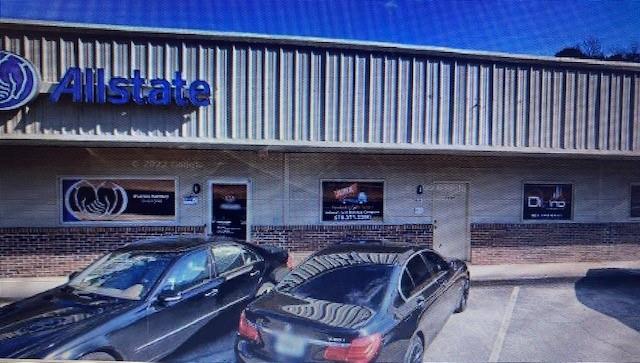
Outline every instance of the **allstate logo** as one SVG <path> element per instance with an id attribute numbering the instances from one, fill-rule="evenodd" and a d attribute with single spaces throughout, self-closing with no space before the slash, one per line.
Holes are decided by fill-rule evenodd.
<path id="1" fill-rule="evenodd" d="M 79 180 L 69 187 L 65 193 L 64 200 L 64 204 L 67 211 L 78 221 L 89 221 L 112 220 L 121 214 L 126 210 L 128 203 L 128 199 L 126 190 L 116 183 L 109 181 L 97 181 L 93 183 L 87 180 Z"/>
<path id="2" fill-rule="evenodd" d="M 29 61 L 15 54 L 4 51 L 0 51 L 0 111 L 16 109 L 28 103 L 39 92 L 39 76 L 34 67 Z"/>

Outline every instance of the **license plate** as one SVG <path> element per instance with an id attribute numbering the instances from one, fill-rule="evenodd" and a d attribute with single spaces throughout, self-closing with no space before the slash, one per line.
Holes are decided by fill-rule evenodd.
<path id="1" fill-rule="evenodd" d="M 289 334 L 282 334 L 277 337 L 275 344 L 275 349 L 276 353 L 286 356 L 291 357 L 298 358 L 303 356 L 305 351 L 305 341 L 299 337 Z"/>

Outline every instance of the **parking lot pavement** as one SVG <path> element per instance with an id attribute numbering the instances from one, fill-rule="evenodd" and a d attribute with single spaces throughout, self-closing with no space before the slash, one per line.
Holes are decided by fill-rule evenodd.
<path id="1" fill-rule="evenodd" d="M 453 315 L 435 340 L 428 345 L 425 355 L 425 361 L 446 361 L 467 362 L 490 361 L 529 362 L 534 361 L 640 361 L 640 272 L 613 275 L 605 271 L 592 270 L 587 277 L 571 282 L 473 287 L 470 294 L 469 305 L 465 313 Z M 205 328 L 181 348 L 164 361 L 171 362 L 233 362 L 234 329 L 237 322 L 226 322 L 223 327 L 210 326 Z"/>
<path id="2" fill-rule="evenodd" d="M 235 362 L 233 348 L 239 319 L 235 318 L 220 322 L 212 322 L 204 327 L 184 344 L 169 356 L 163 359 L 164 362 L 177 363 L 201 363 L 231 363 Z M 238 318 L 241 311 L 237 311 Z"/>
<path id="3" fill-rule="evenodd" d="M 426 349 L 425 361 L 456 361 L 460 362 L 495 361 L 640 361 L 640 270 L 632 271 L 625 274 L 613 274 L 609 271 L 591 270 L 587 276 L 573 283 L 541 284 L 478 287 L 472 288 L 467 312 L 452 316 L 439 335 Z"/>

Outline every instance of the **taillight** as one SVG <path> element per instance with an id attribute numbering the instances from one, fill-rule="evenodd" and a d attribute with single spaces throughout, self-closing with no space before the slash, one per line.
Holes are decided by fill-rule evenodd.
<path id="1" fill-rule="evenodd" d="M 289 254 L 287 259 L 286 266 L 289 270 L 292 270 L 295 266 L 295 264 L 293 258 L 291 254 Z"/>
<path id="2" fill-rule="evenodd" d="M 243 309 L 240 318 L 238 332 L 240 336 L 257 343 L 260 343 L 261 341 L 260 335 L 255 325 L 246 319 L 245 312 Z"/>
<path id="3" fill-rule="evenodd" d="M 332 361 L 355 363 L 369 363 L 377 356 L 382 344 L 382 338 L 381 334 L 374 334 L 369 336 L 354 339 L 350 344 L 343 346 L 330 346 L 325 349 L 324 354 L 324 359 Z"/>

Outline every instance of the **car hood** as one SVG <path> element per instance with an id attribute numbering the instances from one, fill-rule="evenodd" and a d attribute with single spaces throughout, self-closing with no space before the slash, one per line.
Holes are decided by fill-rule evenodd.
<path id="1" fill-rule="evenodd" d="M 0 311 L 0 357 L 10 358 L 29 357 L 36 358 L 63 343 L 83 333 L 112 318 L 115 314 L 131 306 L 136 302 L 93 294 L 80 293 L 76 290 L 66 287 L 60 287 L 4 307 Z"/>

